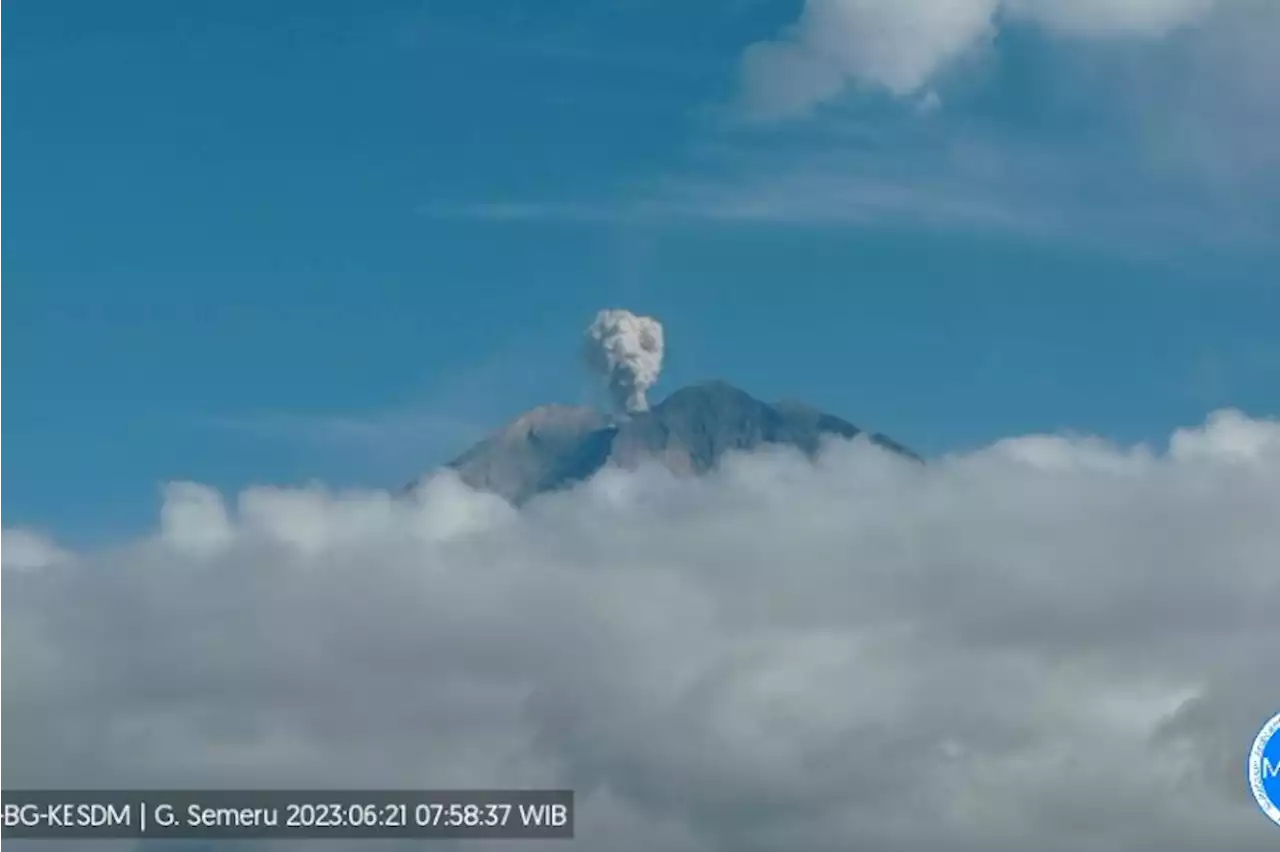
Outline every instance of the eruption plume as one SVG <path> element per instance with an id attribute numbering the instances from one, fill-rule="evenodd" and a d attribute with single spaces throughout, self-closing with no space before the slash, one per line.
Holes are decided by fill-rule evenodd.
<path id="1" fill-rule="evenodd" d="M 604 379 L 615 404 L 620 410 L 630 413 L 647 410 L 646 391 L 655 384 L 661 370 L 664 346 L 663 327 L 655 318 L 636 315 L 626 310 L 616 309 L 600 311 L 586 333 L 584 355 L 588 368 Z"/>

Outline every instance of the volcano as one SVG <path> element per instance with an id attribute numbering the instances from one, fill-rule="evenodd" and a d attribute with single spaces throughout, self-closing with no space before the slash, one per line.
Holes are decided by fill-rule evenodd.
<path id="1" fill-rule="evenodd" d="M 790 445 L 812 459 L 826 437 L 849 439 L 865 434 L 860 428 L 840 418 L 797 403 L 766 403 L 721 380 L 681 388 L 650 409 L 620 419 L 586 407 L 547 405 L 532 409 L 448 464 L 470 487 L 495 493 L 518 505 L 541 494 L 567 489 L 586 480 L 608 464 L 630 469 L 646 459 L 655 459 L 680 475 L 700 475 L 715 468 L 727 452 L 752 450 L 765 445 Z M 918 455 L 882 434 L 869 433 L 869 441 L 889 452 L 918 461 Z"/>

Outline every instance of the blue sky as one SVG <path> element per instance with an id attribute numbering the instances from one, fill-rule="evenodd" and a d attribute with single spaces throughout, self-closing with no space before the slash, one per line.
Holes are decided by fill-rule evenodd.
<path id="1" fill-rule="evenodd" d="M 1249 37 L 1269 8 L 1242 0 L 1202 17 L 1060 19 L 1023 4 L 972 0 L 980 21 L 917 22 L 906 33 L 893 22 L 821 18 L 822 2 L 517 2 L 77 3 L 7 2 L 4 40 L 10 167 L 4 279 L 7 284 L 5 524 L 41 527 L 70 542 L 118 538 L 152 523 L 162 481 L 192 478 L 230 491 L 254 482 L 396 487 L 535 403 L 589 399 L 591 389 L 576 360 L 580 334 L 598 308 L 625 307 L 665 323 L 668 363 L 656 396 L 699 378 L 724 377 L 763 398 L 798 397 L 932 454 L 1032 431 L 1071 431 L 1153 443 L 1228 404 L 1262 417 L 1280 410 L 1280 161 L 1266 142 L 1280 126 L 1268 49 Z"/>

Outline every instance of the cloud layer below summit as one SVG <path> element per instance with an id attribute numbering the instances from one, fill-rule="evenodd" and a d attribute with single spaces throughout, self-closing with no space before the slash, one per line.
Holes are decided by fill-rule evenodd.
<path id="1" fill-rule="evenodd" d="M 197 484 L 169 487 L 157 533 L 122 547 L 74 554 L 8 529 L 4 535 L 5 781 L 16 786 L 571 786 L 579 792 L 578 849 L 646 851 L 916 849 L 1272 850 L 1276 831 L 1250 802 L 1240 767 L 1254 732 L 1280 705 L 1274 674 L 1280 507 L 1280 424 L 1224 411 L 1158 451 L 1046 436 L 1022 437 L 919 467 L 857 443 L 833 443 L 814 466 L 784 451 L 743 455 L 706 479 L 675 479 L 659 468 L 606 472 L 579 490 L 538 500 L 519 512 L 442 474 L 405 501 L 386 494 L 251 488 L 233 501 Z"/>

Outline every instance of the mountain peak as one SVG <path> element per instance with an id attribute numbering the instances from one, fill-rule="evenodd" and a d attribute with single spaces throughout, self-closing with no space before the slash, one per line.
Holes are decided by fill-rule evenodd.
<path id="1" fill-rule="evenodd" d="M 632 468 L 646 459 L 657 460 L 679 474 L 700 474 L 715 468 L 726 453 L 751 450 L 766 444 L 793 446 L 809 457 L 816 454 L 825 436 L 853 438 L 862 432 L 850 422 L 799 403 L 769 404 L 718 378 L 680 388 L 649 410 L 638 412 L 620 421 L 589 408 L 552 404 L 534 408 L 472 448 L 449 465 L 470 486 L 494 492 L 517 504 L 543 493 L 560 490 L 585 480 L 607 465 Z M 911 451 L 876 433 L 871 440 L 890 451 L 915 458 Z"/>
<path id="2" fill-rule="evenodd" d="M 757 402 L 750 394 L 723 380 L 713 379 L 686 386 L 675 391 L 657 405 L 654 409 L 665 408 L 670 409 L 691 406 L 713 407 L 727 405 L 748 405 Z"/>
<path id="3" fill-rule="evenodd" d="M 748 395 L 746 392 L 724 379 L 712 378 L 690 384 L 673 392 L 670 396 L 675 396 L 685 393 L 694 393 L 698 392 L 711 393 L 730 393 L 740 395 Z"/>

